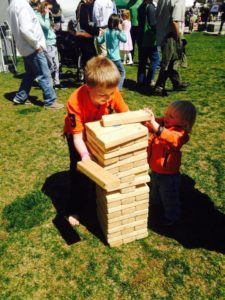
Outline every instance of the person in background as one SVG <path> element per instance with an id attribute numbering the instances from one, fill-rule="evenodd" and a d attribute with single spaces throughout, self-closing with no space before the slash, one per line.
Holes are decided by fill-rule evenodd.
<path id="1" fill-rule="evenodd" d="M 183 145 L 189 141 L 189 137 L 196 118 L 196 108 L 191 102 L 178 100 L 169 105 L 163 118 L 155 118 L 155 117 L 152 111 L 148 111 L 150 114 L 150 121 L 146 124 L 150 130 L 151 134 L 147 151 L 148 155 L 148 161 L 151 171 L 150 205 L 162 207 L 165 219 L 165 225 L 173 225 L 180 219 L 181 215 L 180 186 L 181 149 Z"/>
<path id="2" fill-rule="evenodd" d="M 96 26 L 100 29 L 104 30 L 105 29 L 108 27 L 108 22 L 109 18 L 113 12 L 115 8 L 114 4 L 112 0 L 96 0 L 94 1 L 93 10 L 93 21 L 95 25 Z M 101 43 L 103 44 L 98 44 L 96 45 L 97 49 L 97 53 L 103 55 L 107 56 L 106 46 L 105 43 Z"/>
<path id="3" fill-rule="evenodd" d="M 82 209 L 82 206 L 88 209 L 88 207 L 85 207 L 85 202 L 91 193 L 93 185 L 88 178 L 81 173 L 77 171 L 76 166 L 78 161 L 91 159 L 91 156 L 85 142 L 86 142 L 85 131 L 85 123 L 100 120 L 103 115 L 110 114 L 114 112 L 124 112 L 128 111 L 128 107 L 125 103 L 117 87 L 120 79 L 120 75 L 117 68 L 114 63 L 104 56 L 96 56 L 88 61 L 85 68 L 85 81 L 86 83 L 73 92 L 69 98 L 67 105 L 67 114 L 65 118 L 64 131 L 68 144 L 70 156 L 70 165 L 71 191 L 69 200 L 67 204 L 66 214 L 71 225 L 79 225 L 79 214 Z"/>
<path id="4" fill-rule="evenodd" d="M 37 79 L 38 83 L 42 90 L 44 98 L 44 108 L 60 109 L 64 107 L 64 105 L 56 102 L 56 96 L 53 87 L 50 73 L 44 52 L 46 49 L 46 41 L 41 27 L 37 17 L 34 11 L 27 0 L 12 0 L 8 8 L 9 21 L 14 39 L 17 47 L 20 53 L 23 57 L 25 72 L 20 87 L 13 100 L 14 104 L 23 104 L 28 100 L 30 91 L 34 80 Z"/>
<path id="5" fill-rule="evenodd" d="M 56 44 L 56 35 L 53 29 L 53 23 L 51 19 L 51 13 L 52 5 L 48 3 L 50 2 L 44 1 L 39 5 L 39 6 L 36 13 L 39 21 L 41 25 L 46 41 L 47 47 L 45 53 L 48 63 L 49 68 L 52 76 L 53 82 L 54 87 L 57 89 L 62 87 L 60 83 L 59 74 L 59 57 L 58 50 Z"/>
<path id="6" fill-rule="evenodd" d="M 137 45 L 139 49 L 138 42 L 139 27 L 137 13 L 138 12 L 138 8 L 141 4 L 144 1 L 142 0 L 131 0 L 128 2 L 127 9 L 129 9 L 131 17 L 131 35 L 133 47 L 133 50 L 131 51 L 132 57 L 133 62 L 134 60 L 135 46 Z"/>
<path id="7" fill-rule="evenodd" d="M 56 0 L 48 0 L 49 4 L 53 5 L 52 6 L 51 13 L 52 11 L 53 21 L 53 25 L 54 23 L 53 27 L 55 32 L 63 30 L 62 29 L 62 23 L 64 22 L 63 19 L 62 10 L 59 4 Z"/>
<path id="8" fill-rule="evenodd" d="M 120 43 L 120 50 L 122 51 L 123 57 L 123 64 L 125 64 L 132 65 L 133 63 L 131 52 L 133 48 L 133 46 L 130 32 L 131 28 L 130 14 L 129 10 L 123 10 L 122 15 L 123 23 L 122 21 L 122 26 L 123 30 L 125 33 L 127 40 L 124 44 L 124 42 Z M 128 57 L 128 62 L 127 60 Z"/>
<path id="9" fill-rule="evenodd" d="M 125 70 L 121 61 L 120 55 L 120 51 L 119 46 L 120 42 L 124 42 L 124 44 L 127 40 L 126 36 L 123 30 L 122 29 L 122 24 L 120 23 L 120 19 L 118 15 L 114 14 L 112 14 L 109 19 L 108 24 L 108 28 L 104 30 L 104 32 L 101 36 L 97 37 L 97 43 L 102 44 L 102 43 L 106 43 L 107 55 L 108 58 L 114 62 L 118 69 L 120 74 L 119 89 L 120 90 L 122 90 L 123 85 L 125 77 Z"/>
<path id="10" fill-rule="evenodd" d="M 219 30 L 218 35 L 220 35 L 222 31 L 223 25 L 225 21 L 225 2 L 224 0 L 220 8 L 221 16 L 221 22 Z"/>
<path id="11" fill-rule="evenodd" d="M 210 16 L 210 10 L 207 4 L 204 4 L 200 11 L 201 13 L 201 20 L 204 24 L 204 31 L 207 31 L 207 24 L 209 20 Z"/>
<path id="12" fill-rule="evenodd" d="M 99 35 L 101 31 L 93 22 L 92 17 L 93 4 L 93 0 L 81 0 L 77 7 L 76 12 L 76 19 L 79 20 L 81 29 L 82 30 L 87 33 L 91 35 L 88 37 L 77 34 L 78 42 L 80 48 L 82 53 L 82 59 L 84 66 L 88 60 L 97 54 L 94 42 L 94 37 Z"/>
<path id="13" fill-rule="evenodd" d="M 155 88 L 154 95 L 159 96 L 169 96 L 165 88 L 166 82 L 169 77 L 172 82 L 174 91 L 181 91 L 186 90 L 189 84 L 181 81 L 181 77 L 177 69 L 176 61 L 181 59 L 181 44 L 179 28 L 180 29 L 179 23 L 184 21 L 185 7 L 185 0 L 178 0 L 175 2 L 171 0 L 159 0 L 157 5 L 156 12 L 156 37 L 157 45 L 161 47 L 162 56 L 161 61 L 161 65 Z"/>
<path id="14" fill-rule="evenodd" d="M 155 12 L 156 8 L 152 0 L 144 0 L 142 4 L 138 7 L 139 37 L 139 57 L 137 77 L 137 81 L 138 85 L 143 85 L 147 86 L 154 87 L 155 84 L 154 79 L 156 71 L 159 66 L 160 62 L 160 56 L 158 48 L 156 44 L 156 19 Z M 150 60 L 149 68 L 146 77 L 146 71 L 148 59 Z"/>

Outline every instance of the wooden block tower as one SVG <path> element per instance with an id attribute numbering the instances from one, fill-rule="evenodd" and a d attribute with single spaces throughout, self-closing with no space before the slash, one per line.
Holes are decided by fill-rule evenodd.
<path id="1" fill-rule="evenodd" d="M 146 237 L 148 234 L 147 228 L 149 197 L 149 188 L 146 183 L 150 181 L 148 173 L 149 167 L 147 163 L 147 154 L 146 150 L 148 143 L 148 131 L 146 127 L 139 123 L 129 124 L 129 117 L 127 120 L 119 123 L 124 125 L 106 127 L 102 126 L 100 121 L 88 123 L 86 125 L 87 146 L 99 165 L 116 178 L 113 185 L 108 182 L 103 185 L 99 184 L 97 187 L 97 212 L 99 221 L 104 234 L 107 241 L 110 246 L 116 246 Z M 109 126 L 114 124 L 111 118 L 117 119 L 125 113 L 109 116 L 109 120 L 103 119 Z M 104 173 L 100 176 L 104 177 Z M 137 122 L 138 118 L 134 119 Z"/>

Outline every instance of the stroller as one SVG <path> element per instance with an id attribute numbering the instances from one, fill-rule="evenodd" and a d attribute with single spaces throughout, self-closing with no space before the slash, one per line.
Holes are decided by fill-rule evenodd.
<path id="1" fill-rule="evenodd" d="M 71 20 L 70 20 L 68 24 L 68 31 L 63 31 L 57 31 L 56 36 L 57 34 L 57 46 L 59 54 L 60 68 L 64 67 L 63 66 L 75 68 L 77 69 L 76 74 L 76 78 L 79 82 L 84 80 L 84 74 L 83 67 L 81 50 L 80 49 L 77 42 L 77 38 L 69 32 L 70 31 L 74 31 L 74 27 L 75 21 Z"/>

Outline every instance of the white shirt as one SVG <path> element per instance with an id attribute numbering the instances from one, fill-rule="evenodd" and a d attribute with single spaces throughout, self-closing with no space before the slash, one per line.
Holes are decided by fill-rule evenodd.
<path id="1" fill-rule="evenodd" d="M 12 0 L 8 8 L 9 21 L 16 45 L 21 55 L 25 57 L 31 54 L 41 47 L 46 51 L 46 44 L 44 35 L 41 27 L 36 15 L 33 10 L 29 4 L 27 0 Z"/>
<path id="2" fill-rule="evenodd" d="M 156 12 L 157 25 L 156 36 L 157 44 L 161 46 L 165 38 L 168 33 L 172 32 L 172 21 L 184 22 L 185 8 L 185 0 L 159 0 L 157 5 Z"/>
<path id="3" fill-rule="evenodd" d="M 103 27 L 108 26 L 108 20 L 110 16 L 113 12 L 113 4 L 112 0 L 95 0 L 93 8 L 93 21 L 95 25 L 99 27 Z"/>

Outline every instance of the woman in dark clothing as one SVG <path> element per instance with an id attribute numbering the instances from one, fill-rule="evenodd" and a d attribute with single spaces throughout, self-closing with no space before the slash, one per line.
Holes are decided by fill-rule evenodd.
<path id="1" fill-rule="evenodd" d="M 86 32 L 90 34 L 92 37 L 86 38 L 88 37 L 78 37 L 78 42 L 81 49 L 82 55 L 83 64 L 85 65 L 88 60 L 97 54 L 96 51 L 94 43 L 94 36 L 98 36 L 99 34 L 99 28 L 98 28 L 93 24 L 92 20 L 93 0 L 82 0 L 78 5 L 78 6 L 76 10 L 76 17 L 78 21 L 79 19 L 81 29 Z"/>

